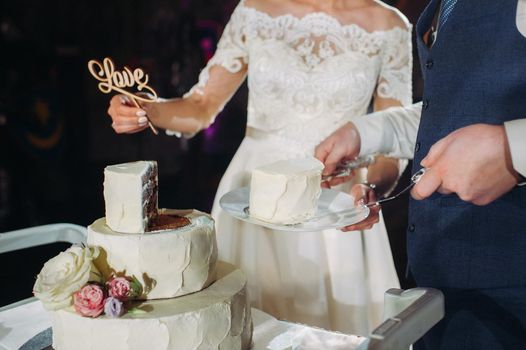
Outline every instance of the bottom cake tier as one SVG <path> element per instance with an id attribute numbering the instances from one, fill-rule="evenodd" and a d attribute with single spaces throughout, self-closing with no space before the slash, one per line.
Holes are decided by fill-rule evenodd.
<path id="1" fill-rule="evenodd" d="M 252 323 L 246 290 L 246 278 L 242 271 L 229 264 L 220 262 L 217 271 L 217 280 L 207 288 L 199 292 L 175 298 L 138 302 L 133 306 L 135 311 L 127 313 L 119 318 L 110 318 L 103 316 L 96 318 L 83 317 L 71 310 L 66 309 L 52 313 L 53 341 L 53 348 L 57 350 L 69 349 L 112 350 L 140 350 L 145 349 L 202 350 L 206 349 L 243 350 L 251 348 Z"/>

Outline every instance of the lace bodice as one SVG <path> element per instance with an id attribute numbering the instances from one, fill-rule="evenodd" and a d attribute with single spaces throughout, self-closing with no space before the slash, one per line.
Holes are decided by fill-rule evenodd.
<path id="1" fill-rule="evenodd" d="M 219 65 L 232 73 L 239 72 L 247 64 L 249 95 L 247 124 L 251 128 L 287 139 L 289 143 L 308 149 L 312 148 L 346 121 L 347 117 L 365 114 L 373 96 L 396 99 L 405 105 L 412 103 L 411 88 L 411 38 L 410 29 L 397 27 L 384 31 L 368 32 L 356 24 L 345 25 L 326 13 L 312 13 L 302 18 L 286 15 L 274 17 L 248 6 L 242 0 L 233 13 L 224 31 L 215 54 L 201 74 L 198 83 L 189 93 L 202 92 L 209 79 L 211 66 Z"/>

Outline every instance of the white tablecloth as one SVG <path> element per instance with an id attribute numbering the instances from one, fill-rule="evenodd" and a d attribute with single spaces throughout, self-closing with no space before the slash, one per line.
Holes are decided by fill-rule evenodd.
<path id="1" fill-rule="evenodd" d="M 325 349 L 356 349 L 366 338 L 335 333 L 296 324 L 280 321 L 257 309 L 252 309 L 252 314 L 254 325 L 253 339 L 254 343 L 252 350 L 307 350 L 324 348 Z M 0 350 L 15 350 L 39 333 L 51 326 L 50 314 L 44 310 L 42 304 L 35 299 L 29 302 L 0 312 Z"/>
<path id="2" fill-rule="evenodd" d="M 10 309 L 0 312 L 0 349 L 17 349 L 27 341 L 40 332 L 50 327 L 51 321 L 49 314 L 43 308 L 42 304 L 38 301 L 35 301 Z"/>

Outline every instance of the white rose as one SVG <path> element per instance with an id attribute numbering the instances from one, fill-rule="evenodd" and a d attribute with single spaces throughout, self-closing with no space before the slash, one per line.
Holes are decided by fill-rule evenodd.
<path id="1" fill-rule="evenodd" d="M 101 282 L 101 275 L 93 263 L 93 261 L 99 254 L 99 249 L 96 247 L 87 247 L 73 246 L 64 252 L 46 262 L 39 274 L 33 288 L 33 293 L 43 304 L 47 310 L 58 310 L 66 307 L 72 305 L 73 301 L 72 295 L 83 287 L 88 281 Z"/>

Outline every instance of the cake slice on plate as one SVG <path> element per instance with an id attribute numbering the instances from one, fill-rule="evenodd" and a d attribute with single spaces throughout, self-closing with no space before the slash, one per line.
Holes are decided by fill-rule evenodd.
<path id="1" fill-rule="evenodd" d="M 263 221 L 279 224 L 296 224 L 313 217 L 316 211 L 318 202 L 321 192 L 321 175 L 324 165 L 317 159 L 312 157 L 299 159 L 283 160 L 254 169 L 251 176 L 249 207 L 250 216 Z"/>

